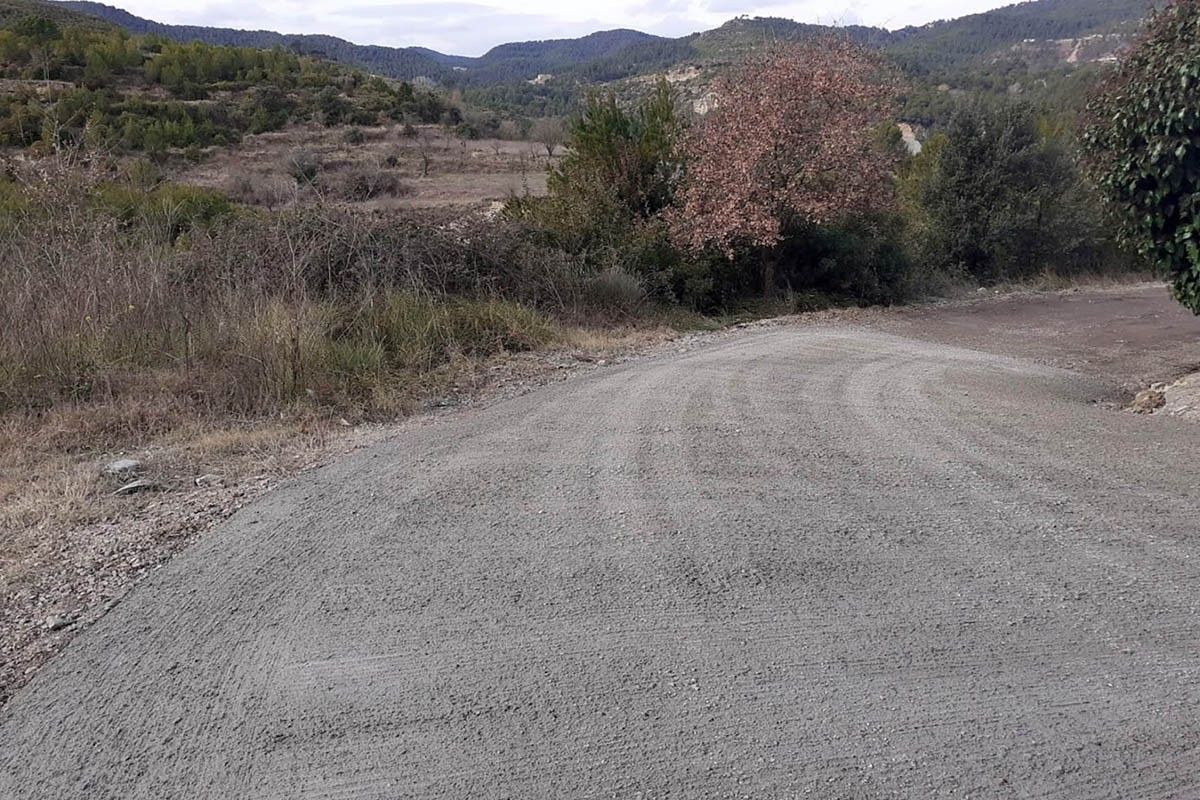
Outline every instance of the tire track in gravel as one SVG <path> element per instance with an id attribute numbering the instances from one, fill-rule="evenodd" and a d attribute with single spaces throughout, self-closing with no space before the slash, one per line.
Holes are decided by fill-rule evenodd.
<path id="1" fill-rule="evenodd" d="M 1114 414 L 1091 404 L 1092 379 L 1019 360 L 844 326 L 750 331 L 690 352 L 636 362 L 424 426 L 302 478 L 250 508 L 150 578 L 0 710 L 0 798 L 770 797 L 1188 797 L 1200 793 L 1200 604 L 1194 456 L 1200 427 Z"/>

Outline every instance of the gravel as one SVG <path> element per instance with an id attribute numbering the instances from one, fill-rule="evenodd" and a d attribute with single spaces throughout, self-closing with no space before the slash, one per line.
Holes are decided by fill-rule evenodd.
<path id="1" fill-rule="evenodd" d="M 1043 342 L 1031 358 L 1026 333 L 990 337 L 983 351 L 950 344 L 935 314 L 903 336 L 850 323 L 755 326 L 677 351 L 602 369 L 516 398 L 449 413 L 296 479 L 249 506 L 153 574 L 0 708 L 0 798 L 348 797 L 1188 797 L 1200 795 L 1200 621 L 1196 609 L 1200 508 L 1195 501 L 1200 426 L 1175 417 L 1123 414 L 1112 401 L 1129 363 Z"/>

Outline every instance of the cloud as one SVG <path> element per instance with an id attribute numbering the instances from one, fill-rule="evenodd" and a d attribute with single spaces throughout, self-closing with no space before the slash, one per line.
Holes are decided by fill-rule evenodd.
<path id="1" fill-rule="evenodd" d="M 415 19 L 434 20 L 447 15 L 476 14 L 491 14 L 497 9 L 480 3 L 458 2 L 437 3 L 433 2 L 371 4 L 347 6 L 339 6 L 336 12 L 337 16 L 366 18 L 385 16 Z"/>
<path id="2" fill-rule="evenodd" d="M 711 0 L 706 6 L 707 10 L 714 13 L 738 15 L 746 14 L 753 16 L 762 14 L 762 12 L 783 7 L 790 7 L 796 4 L 791 0 Z"/>
<path id="3" fill-rule="evenodd" d="M 686 14 L 690 8 L 689 0 L 645 0 L 630 9 L 635 14 L 648 15 Z"/>

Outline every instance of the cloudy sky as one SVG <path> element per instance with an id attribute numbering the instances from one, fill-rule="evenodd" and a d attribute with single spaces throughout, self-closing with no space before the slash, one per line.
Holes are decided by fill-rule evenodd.
<path id="1" fill-rule="evenodd" d="M 105 0 L 134 14 L 167 23 L 274 30 L 286 33 L 329 33 L 357 43 L 397 46 L 423 46 L 454 54 L 478 55 L 497 44 L 512 41 L 572 37 L 599 30 L 627 27 L 661 35 L 676 36 L 713 27 L 738 14 L 787 17 L 801 21 L 829 24 L 864 24 L 895 28 L 982 11 L 1013 0 L 866 0 L 854 4 L 844 0 L 587 0 L 469 0 L 438 3 L 425 0 L 250 0 Z"/>

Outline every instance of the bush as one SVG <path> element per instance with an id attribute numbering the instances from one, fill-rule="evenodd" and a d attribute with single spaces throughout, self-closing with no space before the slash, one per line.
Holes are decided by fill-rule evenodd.
<path id="1" fill-rule="evenodd" d="M 292 152 L 288 159 L 287 172 L 299 185 L 314 185 L 322 168 L 322 162 L 320 156 L 310 151 L 304 150 L 297 150 Z"/>
<path id="2" fill-rule="evenodd" d="M 577 296 L 574 273 L 554 268 L 561 260 L 523 241 L 510 226 L 447 229 L 408 217 L 371 217 L 314 207 L 222 217 L 172 246 L 151 237 L 121 237 L 118 229 L 141 212 L 129 187 L 81 185 L 77 178 L 51 175 L 15 183 L 22 203 L 12 205 L 14 223 L 0 239 L 0 295 L 5 297 L 6 325 L 0 327 L 0 409 L 44 407 L 59 402 L 99 402 L 130 394 L 146 400 L 157 391 L 200 412 L 266 414 L 300 401 L 347 406 L 367 413 L 395 411 L 427 376 L 460 358 L 478 358 L 536 347 L 557 335 L 547 316 L 515 301 L 517 297 L 543 298 L 548 304 Z M 161 197 L 193 197 L 192 190 L 167 184 L 154 190 Z"/>
<path id="3" fill-rule="evenodd" d="M 828 297 L 861 305 L 892 304 L 907 299 L 914 290 L 914 266 L 904 245 L 904 220 L 895 214 L 856 215 L 829 225 L 798 226 L 788 231 L 781 246 L 778 264 L 778 278 L 788 291 Z"/>
<path id="4" fill-rule="evenodd" d="M 396 290 L 388 290 L 341 301 L 271 302 L 244 315 L 239 323 L 229 326 L 236 341 L 235 360 L 213 350 L 208 355 L 216 372 L 225 376 L 222 404 L 250 412 L 275 407 L 302 399 L 387 412 L 403 401 L 413 381 L 462 357 L 483 358 L 505 352 L 517 352 L 543 345 L 556 335 L 550 320 L 531 310 L 499 300 L 473 300 L 427 297 Z"/>
<path id="5" fill-rule="evenodd" d="M 153 240 L 171 244 L 181 235 L 200 227 L 211 225 L 219 219 L 233 213 L 233 204 L 222 194 L 214 190 L 175 184 L 161 184 L 148 191 L 134 184 L 100 184 L 94 193 L 100 207 L 113 216 L 124 229 L 147 232 Z"/>
<path id="6" fill-rule="evenodd" d="M 381 343 L 385 351 L 396 364 L 410 370 L 429 370 L 447 361 L 454 355 L 488 356 L 501 352 L 517 352 L 535 348 L 552 338 L 553 328 L 546 318 L 527 308 L 501 300 L 470 300 L 456 299 L 441 301 L 401 292 L 390 292 L 371 306 L 362 332 Z"/>
<path id="7" fill-rule="evenodd" d="M 933 140 L 907 169 L 901 188 L 901 199 L 914 214 L 917 255 L 923 263 L 947 273 L 963 275 L 980 282 L 1023 278 L 1049 269 L 1072 272 L 1096 268 L 1117 257 L 1102 225 L 1102 214 L 1074 161 L 1069 144 L 1062 135 L 1043 135 L 1033 110 L 1024 104 L 974 102 L 958 108 L 943 134 Z"/>
<path id="8" fill-rule="evenodd" d="M 4 228 L 6 221 L 9 225 L 26 210 L 26 197 L 19 184 L 0 176 L 0 230 Z"/>
<path id="9" fill-rule="evenodd" d="M 674 95 L 664 81 L 649 98 L 631 112 L 623 109 L 612 95 L 590 97 L 581 116 L 569 126 L 568 151 L 548 176 L 549 197 L 510 198 L 505 214 L 539 230 L 547 242 L 572 254 L 595 273 L 614 271 L 638 275 L 647 291 L 663 299 L 673 296 L 671 272 L 679 258 L 666 239 L 657 215 L 672 201 L 675 182 L 681 168 L 675 148 L 680 125 L 675 113 Z"/>
<path id="10" fill-rule="evenodd" d="M 297 197 L 297 186 L 289 177 L 251 173 L 247 174 L 240 173 L 230 177 L 224 192 L 236 202 L 251 205 L 271 207 L 281 205 Z"/>
<path id="11" fill-rule="evenodd" d="M 630 314 L 645 300 L 645 292 L 638 278 L 626 272 L 612 269 L 599 273 L 589 279 L 584 290 L 584 302 L 589 306 L 603 311 Z"/>
<path id="12" fill-rule="evenodd" d="M 359 202 L 385 196 L 396 197 L 411 193 L 413 188 L 402 182 L 396 173 L 368 167 L 354 167 L 340 174 L 336 182 L 338 196 L 342 199 Z"/>
<path id="13" fill-rule="evenodd" d="M 1173 279 L 1174 297 L 1195 313 L 1200 314 L 1200 1 L 1176 0 L 1152 18 L 1146 38 L 1125 59 L 1091 106 L 1093 121 L 1085 137 L 1100 186 L 1122 215 L 1122 237 Z"/>

